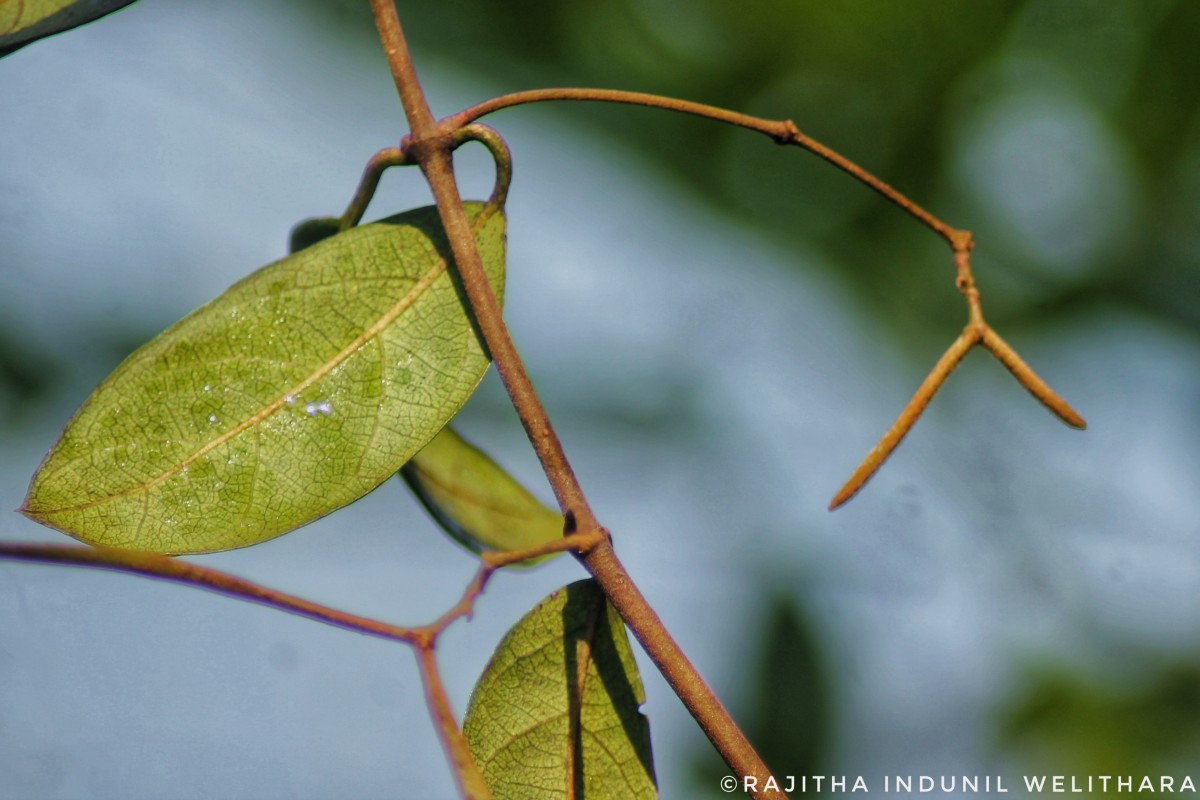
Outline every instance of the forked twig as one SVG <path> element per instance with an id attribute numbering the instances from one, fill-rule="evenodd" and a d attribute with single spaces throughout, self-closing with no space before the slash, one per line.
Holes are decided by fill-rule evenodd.
<path id="1" fill-rule="evenodd" d="M 1079 429 L 1087 427 L 1084 419 L 1050 388 L 984 320 L 979 294 L 971 273 L 969 254 L 972 244 L 969 232 L 954 231 L 957 237 L 952 239 L 958 287 L 968 302 L 970 318 L 967 326 L 938 362 L 896 420 L 834 497 L 828 510 L 835 510 L 853 497 L 878 470 L 917 421 L 937 391 L 969 351 L 977 345 L 982 345 L 998 359 L 1029 392 L 1066 424 Z"/>

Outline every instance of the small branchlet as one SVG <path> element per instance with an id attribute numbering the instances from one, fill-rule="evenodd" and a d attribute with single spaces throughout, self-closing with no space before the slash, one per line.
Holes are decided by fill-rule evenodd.
<path id="1" fill-rule="evenodd" d="M 969 351 L 977 345 L 981 345 L 994 355 L 1030 393 L 1065 423 L 1077 429 L 1086 428 L 1086 422 L 1071 406 L 1049 387 L 987 323 L 983 316 L 979 292 L 971 272 L 970 253 L 974 241 L 969 232 L 945 228 L 943 234 L 954 249 L 954 262 L 956 269 L 956 285 L 967 301 L 969 309 L 969 322 L 960 335 L 940 359 L 893 424 L 833 498 L 828 510 L 834 510 L 848 502 L 878 470 L 915 424 L 935 394 Z"/>

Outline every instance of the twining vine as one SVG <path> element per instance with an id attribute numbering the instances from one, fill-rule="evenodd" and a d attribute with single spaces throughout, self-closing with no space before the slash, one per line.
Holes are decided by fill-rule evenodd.
<path id="1" fill-rule="evenodd" d="M 113 569 L 191 585 L 411 646 L 417 656 L 429 710 L 453 769 L 462 797 L 483 800 L 493 795 L 451 710 L 436 664 L 436 647 L 440 634 L 454 622 L 469 615 L 495 570 L 560 552 L 574 552 L 734 773 L 755 779 L 751 794 L 757 798 L 784 798 L 771 781 L 768 768 L 664 626 L 614 552 L 611 538 L 591 509 L 509 333 L 483 263 L 454 174 L 452 153 L 461 145 L 476 140 L 490 149 L 498 175 L 489 206 L 502 209 L 513 170 L 508 149 L 499 133 L 478 121 L 492 113 L 519 105 L 555 101 L 620 103 L 683 113 L 763 133 L 780 145 L 804 148 L 863 183 L 945 240 L 951 248 L 957 286 L 968 304 L 968 322 L 895 421 L 831 501 L 831 511 L 848 501 L 867 483 L 916 422 L 938 389 L 968 352 L 979 344 L 995 356 L 1031 394 L 1071 427 L 1085 428 L 1084 419 L 1040 379 L 985 321 L 969 258 L 973 243 L 970 232 L 951 227 L 861 167 L 803 134 L 791 120 L 773 121 L 684 100 L 616 90 L 573 88 L 537 89 L 498 96 L 436 121 L 421 87 L 393 0 L 370 0 L 373 13 L 410 130 L 395 147 L 383 148 L 368 161 L 358 188 L 341 217 L 313 221 L 331 233 L 348 230 L 359 223 L 385 169 L 417 165 L 429 184 L 470 312 L 555 495 L 564 520 L 563 538 L 537 546 L 504 552 L 482 552 L 480 568 L 455 605 L 434 622 L 419 627 L 403 627 L 353 615 L 163 555 L 110 548 L 0 543 L 0 557 L 23 561 Z"/>

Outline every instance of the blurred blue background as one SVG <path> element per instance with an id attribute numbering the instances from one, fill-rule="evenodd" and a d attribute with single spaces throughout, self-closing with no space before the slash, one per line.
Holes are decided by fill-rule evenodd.
<path id="1" fill-rule="evenodd" d="M 583 4 L 455 2 L 399 4 L 435 115 L 511 90 L 555 85 L 604 86 L 672 94 L 795 122 L 976 238 L 975 267 L 989 321 L 1090 423 L 1084 434 L 1057 423 L 982 352 L 969 357 L 895 456 L 857 499 L 833 515 L 824 507 L 966 321 L 947 250 L 939 239 L 833 168 L 747 132 L 643 109 L 570 105 L 506 111 L 490 119 L 514 150 L 507 319 L 581 478 L 632 576 L 779 774 L 903 774 L 1200 774 L 1200 71 L 1194 55 L 1200 5 L 1181 0 L 763 3 L 604 0 Z M 303 217 L 341 213 L 369 154 L 398 140 L 406 126 L 364 2 L 146 3 L 0 59 L 0 507 L 17 508 L 33 472 L 71 412 L 130 350 L 240 277 L 284 254 L 289 227 Z M 214 596 L 121 575 L 0 563 L 0 798 L 202 798 L 452 797 L 453 785 L 428 717 L 408 650 Z M 401 623 L 423 623 L 453 604 L 475 563 L 439 533 L 397 480 L 341 512 L 260 547 L 195 559 L 297 595 Z M 458 711 L 503 631 L 547 592 L 584 574 L 567 558 L 530 572 L 497 577 L 468 625 L 454 626 L 438 653 Z M 642 660 L 662 795 L 715 798 L 723 767 L 654 668 Z M 543 495 L 549 494 L 498 382 L 491 376 L 461 416 L 460 429 Z M 430 202 L 417 173 L 389 172 L 368 217 Z M 468 146 L 457 156 L 466 195 L 485 196 L 493 178 L 486 153 Z M 0 539 L 60 542 L 64 537 L 9 513 Z"/>

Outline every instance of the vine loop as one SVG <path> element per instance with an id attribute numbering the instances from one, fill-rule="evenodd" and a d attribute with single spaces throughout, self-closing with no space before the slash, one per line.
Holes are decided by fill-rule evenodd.
<path id="1" fill-rule="evenodd" d="M 452 148 L 456 148 L 470 141 L 477 141 L 486 146 L 492 155 L 496 170 L 495 184 L 487 203 L 489 209 L 502 208 L 505 204 L 512 177 L 512 162 L 511 151 L 503 138 L 494 128 L 482 123 L 471 123 L 455 130 L 452 136 Z"/>

